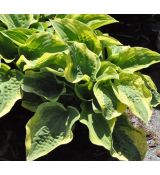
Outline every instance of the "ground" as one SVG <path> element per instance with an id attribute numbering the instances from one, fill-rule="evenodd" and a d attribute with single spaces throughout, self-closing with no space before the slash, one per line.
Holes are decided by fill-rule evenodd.
<path id="1" fill-rule="evenodd" d="M 153 160 L 160 161 L 160 110 L 156 109 L 154 109 L 153 112 L 152 117 L 149 123 L 146 125 L 142 122 L 136 117 L 131 114 L 130 113 L 131 120 L 134 126 L 138 127 L 139 128 L 144 128 L 145 132 L 146 130 L 147 138 L 148 150 L 144 160 L 145 161 Z"/>

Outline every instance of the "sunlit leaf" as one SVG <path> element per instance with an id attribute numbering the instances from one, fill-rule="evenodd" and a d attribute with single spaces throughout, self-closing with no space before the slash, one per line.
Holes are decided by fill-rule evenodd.
<path id="1" fill-rule="evenodd" d="M 114 80 L 113 89 L 115 93 L 115 94 L 120 101 L 129 107 L 129 108 L 133 113 L 134 114 L 145 122 L 147 123 L 150 120 L 152 113 L 151 105 L 150 104 L 152 97 L 151 93 L 147 87 L 146 87 L 144 82 L 141 77 L 135 74 L 124 73 L 120 73 L 119 78 L 119 80 Z"/>
<path id="2" fill-rule="evenodd" d="M 31 36 L 26 42 L 24 46 L 20 47 L 20 51 L 19 49 L 20 54 L 25 56 L 28 60 L 35 60 L 42 56 L 44 54 L 50 53 L 54 53 L 63 51 L 67 49 L 67 45 L 60 39 L 56 36 L 50 33 L 46 32 L 42 32 L 40 33 L 36 33 Z"/>
<path id="3" fill-rule="evenodd" d="M 63 40 L 68 41 L 77 41 L 83 43 L 85 43 L 89 49 L 97 54 L 99 54 L 101 50 L 101 46 L 100 42 L 94 32 L 86 25 L 85 24 L 73 19 L 54 19 L 56 20 L 51 20 L 51 24 L 52 24 L 56 32 L 61 36 Z"/>
<path id="4" fill-rule="evenodd" d="M 112 53 L 109 58 L 109 60 L 121 68 L 125 71 L 130 73 L 141 69 L 146 68 L 153 64 L 160 62 L 160 54 L 158 53 L 145 48 L 139 47 L 135 47 L 117 46 L 113 46 L 112 49 Z M 116 54 L 115 52 L 116 50 Z"/>
<path id="5" fill-rule="evenodd" d="M 2 68 L 0 68 L 0 117 L 2 117 L 10 111 L 14 105 L 16 101 L 22 98 L 21 86 L 23 77 L 21 73 L 15 70 L 12 70 L 10 71 L 6 69 L 7 71 L 4 75 L 4 71 L 1 71 Z"/>
<path id="6" fill-rule="evenodd" d="M 155 107 L 160 104 L 160 95 L 157 91 L 156 85 L 154 83 L 151 78 L 152 77 L 150 77 L 146 75 L 141 74 L 139 73 L 142 78 L 144 81 L 148 89 L 151 91 L 152 95 L 151 105 L 154 107 Z"/>
<path id="7" fill-rule="evenodd" d="M 94 80 L 96 77 L 96 75 L 100 67 L 100 60 L 99 60 L 97 55 L 89 50 L 86 46 L 85 44 L 76 42 L 74 42 L 70 44 L 70 57 L 68 57 L 66 70 L 65 71 L 65 76 L 68 81 L 75 83 L 80 81 L 83 79 L 87 80 L 89 79 Z"/>
<path id="8" fill-rule="evenodd" d="M 126 106 L 119 101 L 115 95 L 111 85 L 110 81 L 104 80 L 106 81 L 98 81 L 95 85 L 93 90 L 94 92 L 94 94 L 101 108 L 103 116 L 108 120 L 119 116 L 125 111 L 126 107 Z"/>
<path id="9" fill-rule="evenodd" d="M 114 18 L 109 15 L 101 14 L 68 14 L 66 15 L 56 15 L 57 18 L 63 18 L 74 19 L 84 23 L 90 27 L 90 28 L 95 29 L 96 29 L 102 26 L 110 24 L 117 22 L 118 22 L 118 21 L 114 19 Z"/>
<path id="10" fill-rule="evenodd" d="M 0 17 L 0 21 L 4 23 L 8 28 L 8 29 L 13 28 L 20 27 L 29 28 L 29 27 L 32 23 L 36 22 L 36 19 L 34 19 L 34 15 L 32 14 L 1 14 Z"/>

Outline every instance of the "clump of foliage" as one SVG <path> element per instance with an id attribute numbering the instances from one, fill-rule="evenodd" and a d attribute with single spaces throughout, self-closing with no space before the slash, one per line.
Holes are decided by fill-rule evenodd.
<path id="1" fill-rule="evenodd" d="M 21 100 L 22 107 L 33 112 L 35 114 L 28 122 L 26 126 L 26 154 L 28 160 L 34 160 L 45 155 L 59 146 L 67 143 L 71 141 L 73 137 L 72 131 L 74 128 L 75 122 L 79 121 L 88 127 L 90 141 L 94 144 L 102 146 L 108 150 L 112 156 L 122 160 L 141 160 L 144 158 L 147 148 L 145 132 L 134 127 L 130 123 L 126 111 L 128 109 L 135 115 L 146 123 L 150 120 L 152 113 L 152 107 L 156 107 L 160 102 L 160 96 L 153 81 L 150 77 L 138 71 L 160 61 L 160 54 L 146 48 L 125 46 L 117 40 L 105 33 L 102 33 L 98 28 L 118 21 L 108 15 L 71 14 L 65 15 L 0 15 L 0 56 L 1 60 L 0 77 L 0 117 L 4 117 L 11 109 L 17 100 Z"/>

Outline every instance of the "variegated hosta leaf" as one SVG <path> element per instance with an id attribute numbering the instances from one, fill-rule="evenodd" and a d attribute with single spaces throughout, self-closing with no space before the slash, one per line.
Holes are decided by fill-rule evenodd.
<path id="1" fill-rule="evenodd" d="M 119 68 L 115 65 L 111 63 L 108 61 L 101 61 L 101 66 L 98 72 L 96 78 L 97 76 L 96 80 L 99 81 L 103 80 L 103 81 L 111 79 L 118 79 L 119 77 L 118 73 L 116 72 L 119 71 Z"/>
<path id="2" fill-rule="evenodd" d="M 37 32 L 38 30 L 38 32 L 42 32 L 51 30 L 52 32 L 50 33 L 53 33 L 54 29 L 53 31 L 53 28 L 50 28 L 51 24 L 49 21 L 45 21 L 43 22 L 37 22 L 31 25 L 30 28 L 31 29 Z"/>
<path id="3" fill-rule="evenodd" d="M 81 99 L 86 101 L 87 100 L 91 100 L 93 97 L 93 91 L 92 93 L 93 87 L 93 83 L 89 81 L 85 81 L 83 82 L 83 81 L 75 84 L 75 92 L 77 96 Z"/>
<path id="4" fill-rule="evenodd" d="M 111 45 L 122 45 L 122 43 L 119 43 L 121 42 L 112 37 L 104 34 L 99 36 L 98 37 L 98 38 L 102 44 L 103 48 L 108 46 Z"/>
<path id="5" fill-rule="evenodd" d="M 74 19 L 86 24 L 87 25 L 92 29 L 96 29 L 102 26 L 117 22 L 118 22 L 118 21 L 114 19 L 114 18 L 109 15 L 101 14 L 68 14 L 66 15 L 56 15 L 57 18 L 63 18 Z"/>
<path id="6" fill-rule="evenodd" d="M 6 30 L 6 26 L 0 21 L 0 31 Z"/>
<path id="7" fill-rule="evenodd" d="M 42 97 L 33 93 L 31 93 L 23 92 L 23 97 L 21 106 L 26 109 L 32 112 L 36 112 L 37 109 L 39 105 L 48 100 L 46 100 Z"/>
<path id="8" fill-rule="evenodd" d="M 140 74 L 146 85 L 149 90 L 151 91 L 152 95 L 151 105 L 154 107 L 155 107 L 160 104 L 160 95 L 157 91 L 156 85 L 154 83 L 151 78 L 152 77 L 150 77 L 146 75 Z"/>
<path id="9" fill-rule="evenodd" d="M 8 29 L 13 28 L 21 27 L 25 28 L 29 28 L 29 26 L 33 23 L 37 21 L 33 14 L 1 14 L 0 17 L 0 21 L 4 23 L 8 28 Z"/>
<path id="10" fill-rule="evenodd" d="M 21 87 L 23 77 L 21 73 L 16 70 L 12 70 L 10 71 L 6 69 L 7 71 L 8 72 L 4 73 L 4 68 L 0 68 L 0 117 L 2 117 L 9 112 L 14 105 L 16 101 L 22 98 Z M 2 69 L 3 69 L 3 71 L 1 70 Z"/>
<path id="11" fill-rule="evenodd" d="M 51 20 L 51 23 L 57 33 L 57 34 L 61 36 L 63 40 L 68 41 L 77 41 L 83 43 L 85 43 L 90 50 L 97 54 L 99 54 L 101 50 L 101 44 L 94 32 L 86 25 L 85 24 L 73 19 L 54 19 L 56 20 Z"/>
<path id="12" fill-rule="evenodd" d="M 111 58 L 111 61 L 115 59 L 118 59 L 119 55 L 119 53 L 124 52 L 130 48 L 130 46 L 125 46 L 121 45 L 123 46 L 112 45 L 108 45 L 107 47 L 106 45 L 107 50 L 107 54 L 109 58 L 109 62 Z"/>
<path id="13" fill-rule="evenodd" d="M 116 39 L 112 37 L 107 33 L 104 33 L 99 30 L 95 30 L 95 32 L 102 45 L 103 48 L 109 48 L 107 47 L 114 45 L 112 46 L 116 45 L 120 46 L 123 44 L 121 42 Z"/>
<path id="14" fill-rule="evenodd" d="M 2 32 L 3 34 L 4 35 L 14 42 L 16 45 L 21 46 L 24 44 L 25 44 L 25 43 L 27 40 L 34 32 L 33 30 L 22 28 L 13 28 L 15 29 L 6 30 Z"/>
<path id="15" fill-rule="evenodd" d="M 28 148 L 27 159 L 30 160 L 34 160 L 49 153 L 57 147 L 63 144 L 65 144 L 71 141 L 73 137 L 72 128 L 74 124 L 79 118 L 79 114 L 77 110 L 75 108 L 71 107 L 65 108 L 59 103 L 50 102 L 46 102 L 46 103 L 41 104 L 38 108 L 34 116 L 31 118 L 27 124 L 29 128 L 30 132 L 31 144 L 27 142 L 30 139 L 26 139 L 27 145 L 31 145 L 29 149 Z"/>
<path id="16" fill-rule="evenodd" d="M 70 45 L 70 57 L 68 57 L 66 70 L 65 71 L 65 76 L 67 80 L 71 82 L 76 83 L 82 80 L 83 79 L 87 80 L 89 79 L 94 80 L 96 77 L 96 75 L 100 67 L 100 61 L 97 55 L 88 49 L 85 44 L 76 42 L 72 42 Z"/>
<path id="17" fill-rule="evenodd" d="M 115 95 L 112 88 L 111 84 L 109 80 L 107 82 L 107 80 L 105 81 L 98 81 L 95 85 L 93 89 L 94 93 L 95 96 L 101 108 L 103 116 L 108 120 L 119 116 L 125 111 L 126 107 L 126 106 L 119 101 Z"/>
<path id="18" fill-rule="evenodd" d="M 18 50 L 16 46 L 12 41 L 12 40 L 7 37 L 3 32 L 0 32 L 0 57 L 5 60 L 6 63 L 12 62 L 15 58 L 18 53 Z"/>
<path id="19" fill-rule="evenodd" d="M 105 119 L 102 115 L 103 114 L 98 114 L 94 113 L 92 109 L 92 105 L 88 103 L 83 103 L 81 107 L 82 109 L 81 117 L 80 118 L 80 122 L 84 124 L 88 127 L 89 133 L 89 135 L 90 141 L 94 144 L 102 146 L 108 150 L 111 150 L 112 146 L 112 134 L 114 126 L 116 119 L 108 120 Z"/>
<path id="20" fill-rule="evenodd" d="M 119 80 L 114 80 L 113 89 L 115 93 L 115 94 L 120 101 L 129 107 L 129 108 L 133 113 L 134 114 L 141 119 L 146 123 L 150 120 L 152 113 L 151 105 L 150 104 L 152 97 L 152 95 L 149 89 L 146 87 L 144 82 L 142 78 L 139 76 L 135 74 L 124 73 L 120 73 L 119 76 Z"/>
<path id="21" fill-rule="evenodd" d="M 48 100 L 52 101 L 56 101 L 59 97 L 59 96 L 65 92 L 64 83 L 60 82 L 57 81 L 55 75 L 53 73 L 49 72 L 41 72 L 27 71 L 25 74 L 23 84 L 23 90 L 26 92 L 33 93 L 37 95 L 41 96 L 47 99 Z"/>
<path id="22" fill-rule="evenodd" d="M 0 82 L 2 82 L 3 76 L 4 78 L 6 74 L 10 69 L 10 68 L 7 64 L 1 63 L 0 64 Z"/>
<path id="23" fill-rule="evenodd" d="M 67 49 L 67 45 L 60 39 L 56 36 L 50 33 L 46 32 L 39 32 L 41 33 L 36 33 L 31 36 L 26 42 L 24 46 L 20 47 L 19 51 L 20 55 L 24 55 L 25 56 L 27 60 L 36 60 L 40 57 L 44 55 L 42 54 L 54 53 L 63 51 Z"/>
<path id="24" fill-rule="evenodd" d="M 24 56 L 24 55 L 21 56 L 16 63 L 16 64 L 20 69 L 25 71 L 29 69 L 36 70 L 40 70 L 44 72 L 48 72 L 49 71 L 59 76 L 64 76 L 64 71 L 66 67 L 66 60 L 68 59 L 69 55 L 68 53 L 64 52 L 58 52 L 56 53 L 45 53 L 40 57 L 33 61 L 27 60 Z"/>
<path id="25" fill-rule="evenodd" d="M 114 128 L 113 135 L 113 146 L 115 151 L 112 152 L 112 156 L 116 157 L 121 160 L 129 160 L 134 161 L 143 160 L 147 150 L 147 141 L 145 133 L 141 130 L 133 127 L 128 121 L 126 116 L 120 116 L 117 120 L 117 121 Z"/>
<path id="26" fill-rule="evenodd" d="M 128 47 L 128 49 L 125 45 L 123 49 L 123 46 L 113 46 L 112 49 L 117 51 L 115 55 L 114 52 L 109 58 L 109 60 L 121 68 L 125 71 L 131 73 L 141 69 L 146 68 L 153 64 L 160 62 L 160 54 L 158 53 L 145 48 L 139 47 Z M 120 47 L 120 49 L 117 48 Z"/>

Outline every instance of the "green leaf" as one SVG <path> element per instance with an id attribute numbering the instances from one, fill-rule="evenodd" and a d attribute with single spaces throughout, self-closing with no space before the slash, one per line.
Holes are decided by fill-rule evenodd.
<path id="1" fill-rule="evenodd" d="M 0 81 L 1 79 L 0 83 L 2 81 L 3 77 L 4 75 L 5 77 L 5 75 L 10 69 L 10 68 L 7 64 L 1 63 L 0 64 Z"/>
<path id="2" fill-rule="evenodd" d="M 121 42 L 114 38 L 108 35 L 110 34 L 106 33 L 103 33 L 99 30 L 94 31 L 96 32 L 97 36 L 101 43 L 104 49 L 106 46 L 108 49 L 109 46 L 116 45 L 120 46 L 123 44 Z"/>
<path id="3" fill-rule="evenodd" d="M 18 50 L 16 46 L 11 40 L 12 39 L 10 39 L 2 32 L 0 32 L 0 57 L 2 57 L 2 59 L 6 60 L 4 61 L 8 63 L 13 61 L 18 53 Z"/>
<path id="4" fill-rule="evenodd" d="M 89 50 L 84 43 L 72 42 L 70 45 L 70 57 L 68 57 L 66 70 L 65 71 L 65 76 L 67 80 L 73 83 L 76 83 L 82 80 L 82 79 L 89 80 L 89 79 L 94 80 L 96 77 L 96 75 L 100 67 L 100 61 L 97 55 Z"/>
<path id="5" fill-rule="evenodd" d="M 99 54 L 101 50 L 101 46 L 100 42 L 94 32 L 86 25 L 85 24 L 73 19 L 56 19 L 54 20 L 50 20 L 52 25 L 57 33 L 57 34 L 61 36 L 63 40 L 68 41 L 77 41 L 83 43 L 85 43 L 90 50 L 97 54 Z"/>
<path id="6" fill-rule="evenodd" d="M 21 27 L 25 28 L 29 28 L 29 26 L 33 23 L 37 21 L 38 20 L 34 19 L 34 15 L 30 14 L 1 14 L 0 17 L 0 21 L 4 23 L 8 28 L 8 29 L 13 28 Z"/>
<path id="7" fill-rule="evenodd" d="M 48 30 L 48 29 L 51 25 L 49 21 L 44 21 L 46 22 L 39 22 L 35 23 L 30 26 L 30 29 L 32 29 L 36 31 L 43 32 L 47 30 Z M 51 29 L 51 28 L 50 27 L 50 29 Z"/>
<path id="8" fill-rule="evenodd" d="M 3 73 L 5 72 L 1 70 L 3 68 L 0 68 L 0 113 L 0 117 L 2 117 L 9 112 L 14 105 L 16 101 L 22 98 L 21 88 L 22 80 L 23 77 L 21 73 L 15 70 L 9 71 L 7 70 L 6 74 Z"/>
<path id="9" fill-rule="evenodd" d="M 45 53 L 40 57 L 33 61 L 29 60 L 27 60 L 22 54 L 21 56 L 16 63 L 16 64 L 21 70 L 25 71 L 29 69 L 36 70 L 41 70 L 43 72 L 51 72 L 56 75 L 64 77 L 64 71 L 66 67 L 66 61 L 69 56 L 67 53 L 63 52 L 58 52 L 56 53 Z"/>
<path id="10" fill-rule="evenodd" d="M 81 99 L 86 101 L 87 99 L 87 101 L 92 99 L 93 97 L 93 91 L 92 93 L 93 87 L 93 83 L 89 81 L 85 81 L 83 82 L 83 81 L 75 84 L 75 92 L 77 96 Z"/>
<path id="11" fill-rule="evenodd" d="M 29 121 L 27 124 L 30 130 L 31 146 L 28 150 L 27 159 L 28 160 L 34 160 L 49 153 L 57 147 L 63 144 L 65 144 L 71 141 L 73 137 L 72 128 L 75 122 L 79 119 L 79 115 L 78 111 L 74 108 L 69 106 L 66 110 L 60 103 L 47 102 L 42 104 L 38 107 L 38 108 L 35 114 Z M 29 143 L 26 145 L 30 145 Z"/>
<path id="12" fill-rule="evenodd" d="M 22 107 L 32 112 L 36 112 L 37 109 L 39 105 L 43 103 L 43 102 L 46 100 L 41 97 L 42 96 L 35 95 L 37 94 L 31 93 L 23 92 L 22 104 L 21 105 Z"/>
<path id="13" fill-rule="evenodd" d="M 81 117 L 80 118 L 80 122 L 84 124 L 88 127 L 89 131 L 89 135 L 90 141 L 94 144 L 101 146 L 102 146 L 108 150 L 111 150 L 112 146 L 112 134 L 114 126 L 116 119 L 108 120 L 105 119 L 102 115 L 103 114 L 97 114 L 93 112 L 92 107 L 90 103 L 83 103 L 81 107 L 82 109 Z"/>
<path id="14" fill-rule="evenodd" d="M 104 82 L 104 80 L 115 79 L 119 79 L 119 76 L 117 72 L 120 70 L 117 66 L 113 64 L 108 61 L 101 61 L 101 66 L 97 74 L 97 76 L 96 80 L 99 81 L 103 80 Z"/>
<path id="15" fill-rule="evenodd" d="M 53 73 L 49 72 L 41 72 L 27 71 L 25 74 L 23 84 L 23 90 L 26 92 L 33 93 L 37 95 L 41 96 L 47 99 L 48 100 L 52 101 L 56 101 L 59 97 L 61 95 L 64 93 L 65 93 L 64 83 L 60 82 L 57 81 L 55 75 Z"/>
<path id="16" fill-rule="evenodd" d="M 66 61 L 68 57 L 68 55 L 64 52 L 60 52 L 56 53 L 50 54 L 45 54 L 37 60 L 38 61 L 33 62 L 33 65 L 29 66 L 28 65 L 24 66 L 24 70 L 31 69 L 36 69 L 34 70 L 40 69 L 45 72 L 46 71 L 48 72 L 49 71 L 55 74 L 60 76 L 64 76 L 64 72 L 66 65 Z M 30 63 L 32 64 L 32 62 Z"/>
<path id="17" fill-rule="evenodd" d="M 146 68 L 153 64 L 160 62 L 160 54 L 158 53 L 145 48 L 139 47 L 131 47 L 121 46 L 115 46 L 112 48 L 115 50 L 117 50 L 117 53 L 115 54 L 113 54 L 109 57 L 109 61 L 113 62 L 115 64 L 121 68 L 125 71 L 131 73 L 141 69 Z M 117 48 L 120 47 L 120 49 Z M 115 47 L 115 49 L 114 48 Z"/>
<path id="18" fill-rule="evenodd" d="M 16 28 L 8 30 L 1 32 L 16 44 L 16 45 L 21 46 L 24 44 L 25 44 L 25 43 L 29 37 L 33 34 L 34 31 L 33 31 L 29 29 L 19 28 Z"/>
<path id="19" fill-rule="evenodd" d="M 95 96 L 101 108 L 103 116 L 108 120 L 112 119 L 119 116 L 125 111 L 126 107 L 126 106 L 119 101 L 115 95 L 112 88 L 111 84 L 109 80 L 107 82 L 107 80 L 105 81 L 99 81 L 95 84 L 93 89 L 94 93 Z"/>
<path id="20" fill-rule="evenodd" d="M 154 107 L 155 107 L 160 104 L 160 95 L 157 91 L 156 85 L 154 83 L 151 78 L 152 77 L 150 77 L 146 75 L 140 74 L 141 73 L 137 74 L 140 75 L 144 81 L 147 88 L 151 91 L 152 95 L 151 105 Z"/>
<path id="21" fill-rule="evenodd" d="M 86 24 L 87 25 L 92 29 L 96 29 L 103 26 L 117 22 L 119 22 L 113 18 L 109 15 L 101 14 L 68 14 L 66 15 L 56 15 L 57 18 L 65 18 L 77 20 L 81 22 Z"/>
<path id="22" fill-rule="evenodd" d="M 150 120 L 152 113 L 151 105 L 150 104 L 152 97 L 151 93 L 147 87 L 146 87 L 144 82 L 141 77 L 135 74 L 124 73 L 120 73 L 119 76 L 119 80 L 116 80 L 115 78 L 113 85 L 113 89 L 118 99 L 127 106 L 129 107 L 129 108 L 132 112 L 134 114 L 141 119 L 146 123 Z"/>
<path id="23" fill-rule="evenodd" d="M 108 45 L 107 48 L 107 54 L 109 58 L 110 61 L 111 59 L 111 61 L 115 59 L 118 59 L 119 58 L 119 54 L 122 52 L 128 51 L 127 50 L 131 47 L 129 46 L 125 46 L 121 45 L 123 46 L 112 45 Z"/>
<path id="24" fill-rule="evenodd" d="M 113 146 L 116 151 L 116 152 L 113 153 L 112 156 L 116 157 L 121 160 L 127 160 L 136 161 L 143 160 L 147 150 L 147 141 L 145 133 L 141 130 L 133 127 L 128 121 L 126 116 L 122 116 L 118 118 L 114 128 L 113 135 Z"/>
<path id="25" fill-rule="evenodd" d="M 21 47 L 20 47 L 19 51 L 20 55 L 24 55 L 25 56 L 27 60 L 35 60 L 42 56 L 45 54 L 54 53 L 63 51 L 67 49 L 67 45 L 65 44 L 63 40 L 59 39 L 57 36 L 47 32 L 39 32 L 41 33 L 36 33 L 34 34 L 27 40 L 25 45 Z"/>

